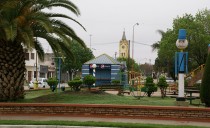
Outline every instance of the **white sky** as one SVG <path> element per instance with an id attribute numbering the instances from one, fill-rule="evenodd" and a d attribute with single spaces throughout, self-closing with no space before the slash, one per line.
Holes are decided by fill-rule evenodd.
<path id="1" fill-rule="evenodd" d="M 168 28 L 172 28 L 173 19 L 186 13 L 195 15 L 198 11 L 206 8 L 210 10 L 210 0 L 70 0 L 77 5 L 81 12 L 81 16 L 77 17 L 70 13 L 68 14 L 74 18 L 78 21 L 85 27 L 87 31 L 85 31 L 78 25 L 70 21 L 67 22 L 75 31 L 86 43 L 89 48 L 90 46 L 90 36 L 91 34 L 91 47 L 97 50 L 93 50 L 93 52 L 96 57 L 104 53 L 114 57 L 116 51 L 118 57 L 119 47 L 119 41 L 121 40 L 124 29 L 125 29 L 126 35 L 127 40 L 132 40 L 133 29 L 133 25 L 138 22 L 139 26 L 135 26 L 134 42 L 142 43 L 150 45 L 160 40 L 160 36 L 157 32 L 158 29 L 166 31 Z M 157 52 L 152 52 L 152 48 L 149 46 L 134 43 L 134 59 L 139 63 L 143 63 L 148 62 L 154 63 L 155 59 L 157 56 Z M 59 9 L 56 11 L 67 13 L 66 10 Z M 131 56 L 132 58 L 132 51 Z"/>

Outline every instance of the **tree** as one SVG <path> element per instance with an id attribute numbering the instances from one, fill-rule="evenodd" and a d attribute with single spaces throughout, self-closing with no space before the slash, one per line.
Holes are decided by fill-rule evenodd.
<path id="1" fill-rule="evenodd" d="M 149 77 L 146 78 L 145 85 L 142 89 L 143 90 L 146 92 L 148 97 L 151 97 L 151 94 L 156 91 L 157 91 L 157 86 L 156 88 L 154 81 L 153 83 L 153 78 L 149 76 Z"/>
<path id="2" fill-rule="evenodd" d="M 206 62 L 203 76 L 201 86 L 200 95 L 202 103 L 206 103 L 205 104 L 206 107 L 210 107 L 210 92 L 209 94 L 210 90 L 210 86 L 209 85 L 210 81 L 209 77 L 210 79 L 210 55 L 208 55 Z"/>
<path id="3" fill-rule="evenodd" d="M 152 76 L 152 74 L 153 66 L 151 64 L 147 63 L 143 64 L 141 64 L 140 67 L 140 69 L 143 75 L 144 74 L 146 76 Z"/>
<path id="4" fill-rule="evenodd" d="M 55 91 L 57 89 L 58 81 L 56 78 L 48 78 L 47 82 L 50 87 L 54 93 L 54 89 Z"/>
<path id="5" fill-rule="evenodd" d="M 65 58 L 64 63 L 62 67 L 62 70 L 66 71 L 70 72 L 69 73 L 71 77 L 73 73 L 77 71 L 81 71 L 82 65 L 86 62 L 94 58 L 94 56 L 92 52 L 89 48 L 85 48 L 83 47 L 75 41 L 73 41 L 72 46 L 70 49 L 74 55 L 74 58 L 76 59 L 72 60 L 71 58 L 67 57 Z"/>
<path id="6" fill-rule="evenodd" d="M 116 59 L 120 62 L 125 61 L 127 66 L 127 70 L 131 71 L 132 70 L 132 66 L 134 67 L 133 70 L 137 72 L 141 71 L 139 70 L 139 66 L 134 59 L 130 58 L 120 58 L 120 57 Z M 135 66 L 133 66 L 133 65 L 134 65 Z"/>
<path id="7" fill-rule="evenodd" d="M 167 81 L 166 83 L 166 78 L 163 76 L 162 75 L 159 79 L 159 80 L 157 84 L 158 88 L 159 87 L 161 91 L 161 96 L 163 99 L 166 95 L 166 90 L 168 86 Z"/>
<path id="8" fill-rule="evenodd" d="M 82 81 L 80 77 L 75 77 L 74 80 L 70 81 L 68 81 L 68 85 L 70 86 L 71 90 L 73 89 L 75 91 L 80 91 L 80 87 L 83 82 Z"/>
<path id="9" fill-rule="evenodd" d="M 55 56 L 71 56 L 73 59 L 73 55 L 70 50 L 72 39 L 76 40 L 84 47 L 86 47 L 84 43 L 76 34 L 71 27 L 66 24 L 60 20 L 55 18 L 63 18 L 71 20 L 75 22 L 84 28 L 79 22 L 72 18 L 64 14 L 48 12 L 44 12 L 44 10 L 49 9 L 56 7 L 62 7 L 68 10 L 74 14 L 78 16 L 80 13 L 79 9 L 71 2 L 67 0 L 8 0 L 1 0 L 0 5 L 0 54 L 1 52 L 0 59 L 0 101 L 17 100 L 15 99 L 24 98 L 24 90 L 23 86 L 24 80 L 25 65 L 24 48 L 31 49 L 36 49 L 38 53 L 40 59 L 43 60 L 44 56 L 44 51 L 42 45 L 38 39 L 45 39 L 49 44 L 54 52 Z"/>
<path id="10" fill-rule="evenodd" d="M 92 85 L 96 82 L 96 78 L 95 77 L 91 75 L 88 75 L 84 77 L 83 82 L 84 84 L 88 85 L 88 88 L 90 92 L 90 90 Z"/>
<path id="11" fill-rule="evenodd" d="M 188 71 L 192 70 L 202 64 L 204 64 L 207 56 L 207 46 L 210 42 L 210 11 L 208 10 L 202 10 L 204 11 L 200 11 L 194 16 L 190 14 L 186 14 L 181 17 L 178 17 L 174 19 L 173 24 L 173 28 L 169 29 L 165 32 L 163 34 L 161 39 L 158 43 L 158 47 L 157 48 L 157 44 L 153 44 L 153 48 L 157 50 L 158 50 L 158 57 L 156 60 L 159 62 L 155 62 L 155 65 L 156 69 L 162 68 L 162 70 L 166 70 L 170 76 L 175 77 L 174 74 L 174 60 L 175 52 L 176 52 L 180 51 L 178 50 L 175 44 L 178 36 L 178 32 L 180 28 L 182 28 L 186 29 L 187 33 L 187 39 L 189 43 L 188 47 L 184 50 L 189 53 L 189 60 Z"/>
<path id="12" fill-rule="evenodd" d="M 152 44 L 151 48 L 152 46 L 152 51 L 154 51 L 159 50 L 160 46 L 160 41 L 157 42 L 153 44 Z M 157 30 L 157 31 L 161 36 L 162 38 L 164 35 L 166 33 L 162 30 Z"/>

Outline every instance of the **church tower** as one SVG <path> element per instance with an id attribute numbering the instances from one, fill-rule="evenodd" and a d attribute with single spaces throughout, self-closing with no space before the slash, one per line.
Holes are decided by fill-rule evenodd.
<path id="1" fill-rule="evenodd" d="M 119 57 L 122 58 L 128 58 L 129 50 L 129 45 L 127 40 L 126 39 L 125 32 L 124 30 L 122 38 L 119 44 Z"/>

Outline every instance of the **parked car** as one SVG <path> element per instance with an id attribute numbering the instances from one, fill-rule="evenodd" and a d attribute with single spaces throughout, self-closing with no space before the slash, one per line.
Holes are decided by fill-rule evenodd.
<path id="1" fill-rule="evenodd" d="M 170 77 L 166 77 L 166 81 L 168 84 L 173 83 L 174 83 L 174 79 Z"/>
<path id="2" fill-rule="evenodd" d="M 47 83 L 47 78 L 39 78 L 37 79 L 38 83 L 38 88 L 45 88 L 49 86 Z M 34 88 L 34 84 L 36 80 L 36 78 L 35 78 L 31 80 L 29 84 L 29 88 L 32 89 Z"/>

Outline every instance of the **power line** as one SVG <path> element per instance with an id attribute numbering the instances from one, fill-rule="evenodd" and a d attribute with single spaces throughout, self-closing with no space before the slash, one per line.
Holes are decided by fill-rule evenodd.
<path id="1" fill-rule="evenodd" d="M 153 46 L 145 43 L 135 42 L 133 43 L 144 45 L 149 46 Z"/>
<path id="2" fill-rule="evenodd" d="M 110 42 L 108 43 L 102 43 L 98 44 L 100 43 L 94 44 L 92 45 L 106 45 L 120 43 L 118 42 Z M 136 42 L 133 43 L 143 45 L 149 46 L 153 46 L 152 45 L 144 43 Z"/>
<path id="3" fill-rule="evenodd" d="M 98 44 L 95 43 L 94 45 L 102 45 L 107 44 L 111 44 L 120 43 L 118 42 L 112 42 L 108 43 L 99 43 L 101 44 L 97 43 Z"/>

